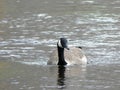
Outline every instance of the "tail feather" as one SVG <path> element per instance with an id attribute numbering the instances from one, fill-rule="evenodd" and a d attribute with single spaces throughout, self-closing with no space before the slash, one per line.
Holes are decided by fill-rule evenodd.
<path id="1" fill-rule="evenodd" d="M 82 49 L 82 47 L 80 46 L 76 47 Z"/>

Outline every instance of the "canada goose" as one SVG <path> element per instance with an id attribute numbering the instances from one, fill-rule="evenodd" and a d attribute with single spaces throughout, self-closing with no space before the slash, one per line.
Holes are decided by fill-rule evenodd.
<path id="1" fill-rule="evenodd" d="M 61 65 L 65 65 L 80 64 L 86 64 L 87 63 L 87 59 L 82 50 L 80 49 L 82 48 L 72 47 L 68 47 L 68 42 L 66 38 L 60 38 L 60 39 L 57 43 L 57 50 L 53 51 L 53 52 L 50 57 L 50 60 L 46 63 L 50 65 L 51 64 Z"/>

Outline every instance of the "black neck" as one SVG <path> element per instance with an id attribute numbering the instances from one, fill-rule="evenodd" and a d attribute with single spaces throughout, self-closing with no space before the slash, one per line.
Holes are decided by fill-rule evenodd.
<path id="1" fill-rule="evenodd" d="M 58 58 L 59 62 L 58 60 L 58 65 L 66 65 L 67 64 L 64 58 L 64 48 L 62 48 L 58 46 L 57 45 L 58 51 Z"/>

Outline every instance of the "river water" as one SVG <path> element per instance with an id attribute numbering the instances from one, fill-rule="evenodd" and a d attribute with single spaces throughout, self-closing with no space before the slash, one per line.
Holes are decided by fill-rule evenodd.
<path id="1" fill-rule="evenodd" d="M 0 90 L 60 90 L 81 90 L 120 90 L 120 29 L 120 0 L 0 0 Z M 79 46 L 83 47 L 83 49 L 88 59 L 88 64 L 85 66 L 68 66 L 62 67 L 45 65 L 49 59 L 50 54 L 56 46 L 56 43 L 60 37 L 65 37 L 69 39 L 69 45 Z"/>

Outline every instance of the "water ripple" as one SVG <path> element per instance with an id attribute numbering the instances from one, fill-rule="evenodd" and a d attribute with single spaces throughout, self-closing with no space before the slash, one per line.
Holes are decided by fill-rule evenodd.
<path id="1" fill-rule="evenodd" d="M 19 62 L 20 60 L 17 59 L 22 59 L 27 62 L 31 61 L 32 64 L 36 64 L 33 61 L 33 59 L 38 60 L 43 60 L 43 58 L 47 59 L 44 61 L 47 61 L 49 57 L 49 54 L 53 49 L 56 45 L 58 38 L 63 37 L 70 38 L 68 39 L 74 40 L 69 42 L 72 47 L 72 45 L 76 46 L 80 46 L 84 48 L 86 54 L 90 60 L 91 61 L 102 62 L 102 63 L 107 61 L 103 59 L 111 59 L 111 62 L 116 56 L 120 57 L 116 54 L 120 52 L 117 49 L 116 52 L 111 50 L 109 51 L 108 47 L 111 48 L 111 47 L 118 48 L 119 46 L 119 39 L 120 35 L 119 28 L 119 20 L 120 16 L 116 14 L 111 13 L 107 13 L 93 12 L 86 14 L 85 13 L 81 14 L 78 12 L 70 14 L 62 15 L 54 15 L 46 13 L 39 13 L 25 12 L 23 16 L 20 16 L 15 18 L 11 16 L 9 16 L 0 21 L 0 23 L 2 26 L 2 28 L 7 28 L 4 32 L 0 29 L 1 34 L 0 39 L 1 37 L 0 48 L 1 48 L 0 52 L 0 56 L 3 57 L 11 58 L 15 60 L 16 58 Z M 89 4 L 91 5 L 97 2 L 90 0 L 86 0 L 88 1 L 82 1 L 83 5 Z M 36 61 L 37 64 L 41 63 Z M 71 2 L 71 4 L 73 3 L 75 2 Z M 118 62 L 118 60 L 115 61 Z M 7 36 L 9 37 L 4 37 Z"/>

